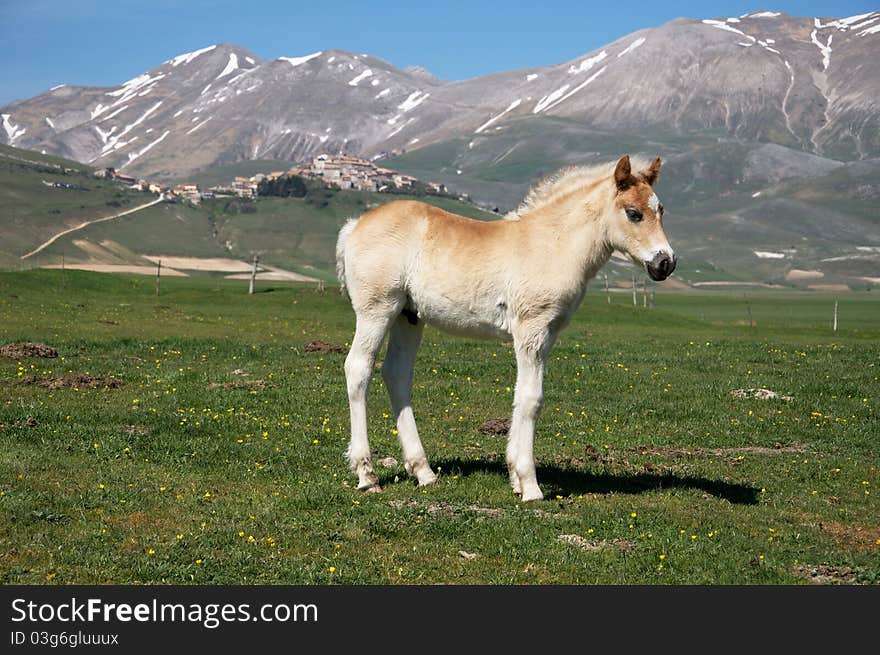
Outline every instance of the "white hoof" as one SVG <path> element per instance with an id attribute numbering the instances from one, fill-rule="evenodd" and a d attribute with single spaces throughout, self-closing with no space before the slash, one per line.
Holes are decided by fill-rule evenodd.
<path id="1" fill-rule="evenodd" d="M 522 493 L 522 487 L 520 479 L 514 472 L 510 472 L 509 477 L 510 484 L 514 492 L 514 493 L 518 495 Z"/>
<path id="2" fill-rule="evenodd" d="M 408 474 L 416 478 L 419 486 L 427 486 L 436 483 L 436 476 L 424 458 L 421 458 L 413 462 L 406 462 L 404 466 Z"/>
<path id="3" fill-rule="evenodd" d="M 376 493 L 380 493 L 382 490 L 381 486 L 377 483 L 365 485 L 357 488 L 364 493 L 369 494 Z"/>
<path id="4" fill-rule="evenodd" d="M 533 489 L 528 489 L 523 491 L 522 496 L 522 501 L 527 502 L 539 500 L 543 500 L 544 496 L 540 490 L 536 485 Z"/>

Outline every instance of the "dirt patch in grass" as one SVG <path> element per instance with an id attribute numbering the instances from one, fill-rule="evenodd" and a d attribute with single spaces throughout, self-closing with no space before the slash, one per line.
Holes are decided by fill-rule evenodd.
<path id="1" fill-rule="evenodd" d="M 12 343 L 0 346 L 0 356 L 9 358 L 18 359 L 33 357 L 50 358 L 56 358 L 58 354 L 55 348 L 42 343 L 26 342 Z"/>
<path id="2" fill-rule="evenodd" d="M 880 550 L 880 526 L 869 527 L 849 525 L 838 523 L 819 523 L 819 528 L 830 535 L 839 545 L 852 550 L 863 551 Z"/>
<path id="3" fill-rule="evenodd" d="M 609 548 L 619 549 L 623 552 L 631 552 L 634 548 L 634 543 L 621 539 L 604 540 L 596 541 L 587 539 L 579 535 L 573 534 L 558 535 L 557 540 L 563 543 L 569 544 L 587 551 L 597 551 Z"/>
<path id="4" fill-rule="evenodd" d="M 626 449 L 643 455 L 662 456 L 720 456 L 740 454 L 752 454 L 765 455 L 785 453 L 801 453 L 810 452 L 806 446 L 799 444 L 785 446 L 778 444 L 772 447 L 754 446 L 716 448 L 657 447 L 653 446 L 642 446 Z"/>
<path id="5" fill-rule="evenodd" d="M 308 343 L 304 346 L 304 352 L 309 353 L 315 352 L 318 353 L 331 353 L 348 354 L 348 348 L 335 344 L 328 343 L 320 340 L 315 340 Z"/>
<path id="6" fill-rule="evenodd" d="M 30 417 L 30 416 L 25 419 L 16 419 L 11 425 L 7 426 L 8 425 L 0 422 L 0 429 L 3 429 L 7 427 L 35 427 L 38 425 L 38 421 L 34 417 Z"/>
<path id="7" fill-rule="evenodd" d="M 793 396 L 782 395 L 769 389 L 759 388 L 750 388 L 748 389 L 738 389 L 731 391 L 731 395 L 736 398 L 743 399 L 748 399 L 752 398 L 762 400 L 768 400 L 775 399 L 788 402 L 793 400 Z"/>
<path id="8" fill-rule="evenodd" d="M 237 380 L 235 381 L 220 383 L 211 383 L 207 385 L 207 389 L 215 389 L 220 388 L 225 390 L 238 389 L 261 390 L 271 386 L 269 383 L 264 380 Z"/>
<path id="9" fill-rule="evenodd" d="M 389 505 L 397 509 L 405 507 L 410 507 L 422 509 L 428 514 L 458 518 L 467 513 L 470 513 L 491 518 L 498 518 L 504 514 L 504 510 L 500 508 L 494 508 L 471 505 L 463 507 L 457 506 L 450 503 L 430 503 L 424 506 L 420 505 L 417 500 L 410 500 L 408 501 L 391 501 Z"/>
<path id="10" fill-rule="evenodd" d="M 796 576 L 804 578 L 816 584 L 858 584 L 857 579 L 857 570 L 843 566 L 839 567 L 826 565 L 818 565 L 816 566 L 797 566 L 792 570 Z"/>
<path id="11" fill-rule="evenodd" d="M 82 374 L 70 373 L 59 377 L 44 377 L 30 376 L 21 380 L 18 384 L 27 385 L 34 385 L 51 389 L 72 388 L 103 388 L 116 389 L 121 388 L 125 385 L 124 381 L 114 377 L 100 378 Z"/>
<path id="12" fill-rule="evenodd" d="M 511 418 L 493 418 L 484 422 L 478 429 L 478 431 L 485 434 L 502 435 L 507 435 L 509 432 L 511 424 Z"/>
<path id="13" fill-rule="evenodd" d="M 584 447 L 582 457 L 574 456 L 556 456 L 555 463 L 562 468 L 577 469 L 581 469 L 585 467 L 588 462 L 607 464 L 614 463 L 614 458 L 607 453 L 603 454 L 597 448 L 587 443 Z M 624 463 L 629 464 L 625 459 Z"/>

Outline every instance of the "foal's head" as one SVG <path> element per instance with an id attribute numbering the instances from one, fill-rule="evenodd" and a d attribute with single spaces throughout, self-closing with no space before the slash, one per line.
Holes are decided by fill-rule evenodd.
<path id="1" fill-rule="evenodd" d="M 666 279 L 675 269 L 677 259 L 665 236 L 662 225 L 664 208 L 652 188 L 659 175 L 661 161 L 658 156 L 645 171 L 632 171 L 629 155 L 624 155 L 617 164 L 613 176 L 616 192 L 609 230 L 611 246 L 626 254 L 636 263 L 644 266 L 652 279 L 658 281 Z"/>

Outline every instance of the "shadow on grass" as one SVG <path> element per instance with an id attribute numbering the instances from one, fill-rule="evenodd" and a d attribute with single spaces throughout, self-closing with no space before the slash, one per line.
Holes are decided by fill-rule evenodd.
<path id="1" fill-rule="evenodd" d="M 619 493 L 635 494 L 674 488 L 695 489 L 736 504 L 752 505 L 758 503 L 760 488 L 752 485 L 732 483 L 695 476 L 682 476 L 671 472 L 659 474 L 638 472 L 624 473 L 596 472 L 566 468 L 550 465 L 537 465 L 537 479 L 546 495 L 598 494 Z M 465 476 L 475 473 L 487 473 L 500 475 L 507 479 L 507 465 L 499 460 L 466 460 L 454 458 L 435 462 L 436 466 L 442 468 L 443 473 Z"/>

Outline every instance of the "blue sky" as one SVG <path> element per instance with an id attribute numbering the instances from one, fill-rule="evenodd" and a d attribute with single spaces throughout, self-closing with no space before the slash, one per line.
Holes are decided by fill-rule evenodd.
<path id="1" fill-rule="evenodd" d="M 277 0 L 189 0 L 0 0 L 0 105 L 38 94 L 58 84 L 114 86 L 178 54 L 221 42 L 234 43 L 264 58 L 301 55 L 333 47 L 377 56 L 401 68 L 418 64 L 443 79 L 458 80 L 504 70 L 557 63 L 572 59 L 638 29 L 656 26 L 678 17 L 703 18 L 737 16 L 755 9 L 769 9 L 801 16 L 841 17 L 880 9 L 880 0 L 871 2 L 852 0 L 801 1 L 759 0 L 735 1 L 689 0 L 604 2 L 535 0 L 422 2 L 323 0 L 304 2 Z"/>

